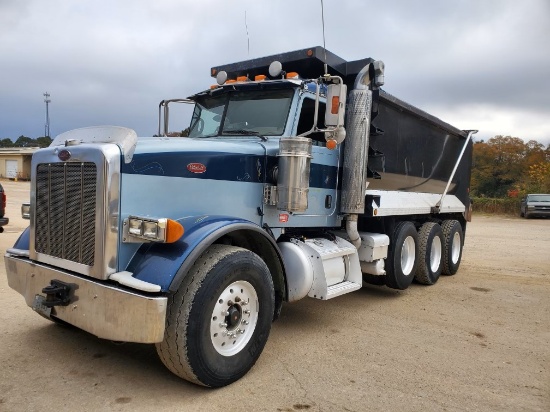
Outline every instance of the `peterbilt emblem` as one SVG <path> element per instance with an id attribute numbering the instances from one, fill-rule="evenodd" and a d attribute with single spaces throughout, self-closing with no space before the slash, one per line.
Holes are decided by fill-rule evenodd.
<path id="1" fill-rule="evenodd" d="M 64 150 L 59 151 L 58 156 L 58 158 L 62 161 L 66 161 L 70 159 L 71 158 L 71 154 L 68 150 L 62 149 Z"/>
<path id="2" fill-rule="evenodd" d="M 204 164 L 200 163 L 189 163 L 187 166 L 188 171 L 192 172 L 193 173 L 203 173 L 206 171 L 206 167 Z"/>

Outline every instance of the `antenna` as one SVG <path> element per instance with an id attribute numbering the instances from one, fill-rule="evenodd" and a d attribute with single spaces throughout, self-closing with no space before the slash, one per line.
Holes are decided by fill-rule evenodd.
<path id="1" fill-rule="evenodd" d="M 43 93 L 44 99 L 46 106 L 45 128 L 44 136 L 46 137 L 50 137 L 50 127 L 49 108 L 49 104 L 51 101 L 51 99 L 49 99 L 50 95 L 48 92 L 44 92 L 46 93 Z"/>
<path id="2" fill-rule="evenodd" d="M 248 54 L 248 58 L 250 55 L 250 41 L 248 29 L 247 24 L 247 20 L 246 9 L 245 12 L 245 26 L 247 37 Z"/>
<path id="3" fill-rule="evenodd" d="M 328 74 L 327 59 L 326 46 L 325 37 L 325 33 L 324 14 L 324 7 L 323 0 L 321 0 L 322 23 L 323 42 L 324 54 L 324 71 L 326 76 Z"/>

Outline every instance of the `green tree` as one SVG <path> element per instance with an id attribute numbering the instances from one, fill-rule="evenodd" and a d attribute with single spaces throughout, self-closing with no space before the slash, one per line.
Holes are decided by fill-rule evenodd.
<path id="1" fill-rule="evenodd" d="M 35 140 L 29 137 L 22 135 L 16 140 L 16 141 L 14 145 L 16 147 L 36 147 L 37 145 Z"/>
<path id="2" fill-rule="evenodd" d="M 0 147 L 12 147 L 14 146 L 14 142 L 9 138 L 5 138 L 0 140 Z"/>
<path id="3" fill-rule="evenodd" d="M 47 136 L 42 136 L 44 137 L 38 137 L 36 140 L 37 146 L 41 147 L 42 148 L 47 147 L 50 145 L 52 141 L 51 137 Z"/>

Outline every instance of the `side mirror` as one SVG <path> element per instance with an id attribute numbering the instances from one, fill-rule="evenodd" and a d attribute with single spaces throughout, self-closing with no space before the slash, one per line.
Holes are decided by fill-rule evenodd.
<path id="1" fill-rule="evenodd" d="M 336 127 L 344 125 L 345 108 L 347 92 L 347 85 L 340 83 L 334 83 L 329 85 L 328 84 L 327 97 L 327 101 L 325 115 L 325 125 L 328 127 Z"/>

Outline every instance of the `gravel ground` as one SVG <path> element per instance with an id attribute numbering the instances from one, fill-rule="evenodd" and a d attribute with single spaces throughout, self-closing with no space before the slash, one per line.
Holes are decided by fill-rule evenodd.
<path id="1" fill-rule="evenodd" d="M 180 380 L 162 366 L 152 345 L 110 343 L 75 329 L 56 325 L 40 317 L 27 307 L 22 297 L 8 287 L 3 264 L 0 269 L 0 300 L 5 307 L 0 313 L 0 411 L 73 411 L 77 410 L 150 411 L 221 411 L 234 410 L 257 411 L 363 411 L 392 410 L 415 411 L 550 411 L 550 219 L 538 220 L 485 216 L 475 216 L 468 228 L 462 265 L 456 276 L 440 278 L 436 285 L 428 287 L 414 284 L 406 292 L 371 286 L 329 301 L 307 300 L 284 305 L 281 319 L 274 324 L 268 343 L 256 366 L 243 379 L 228 387 L 216 390 L 205 389 Z M 18 217 L 21 202 L 28 199 L 29 184 L 24 182 L 2 182 L 7 192 L 10 224 L 0 236 L 1 253 L 11 246 L 27 223 Z"/>

